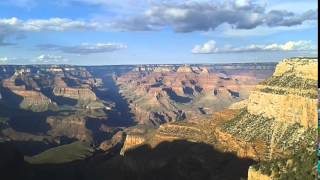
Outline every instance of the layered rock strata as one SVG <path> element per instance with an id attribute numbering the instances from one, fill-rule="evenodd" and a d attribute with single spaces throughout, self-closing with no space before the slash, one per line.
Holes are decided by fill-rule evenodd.
<path id="1" fill-rule="evenodd" d="M 8 99 L 9 102 L 8 103 L 19 107 L 20 108 L 37 112 L 45 111 L 48 110 L 51 105 L 53 106 L 54 104 L 48 97 L 44 95 L 39 91 L 32 90 L 28 90 L 27 91 L 26 86 L 22 85 L 18 86 L 15 83 L 15 78 L 11 78 L 3 81 L 2 85 L 3 89 L 3 94 L 6 94 L 4 98 L 4 99 Z M 11 97 L 13 99 L 9 100 Z"/>

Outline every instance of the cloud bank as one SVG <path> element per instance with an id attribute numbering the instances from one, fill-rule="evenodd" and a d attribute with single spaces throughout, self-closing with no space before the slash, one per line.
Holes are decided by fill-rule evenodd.
<path id="1" fill-rule="evenodd" d="M 146 9 L 143 13 L 139 13 L 133 16 L 116 16 L 107 20 L 101 20 L 94 19 L 80 20 L 64 18 L 34 19 L 21 20 L 15 17 L 0 19 L 0 45 L 9 45 L 4 40 L 11 36 L 14 36 L 20 33 L 31 32 L 51 32 L 80 31 L 154 31 L 163 29 L 168 27 L 177 32 L 211 31 L 222 25 L 226 24 L 230 25 L 232 29 L 253 29 L 259 27 L 288 27 L 300 25 L 307 21 L 315 21 L 318 19 L 317 10 L 307 10 L 302 13 L 296 13 L 285 10 L 266 10 L 265 6 L 246 0 L 237 0 L 221 3 L 214 1 L 205 2 L 197 1 L 187 1 L 183 3 L 174 2 L 172 3 L 155 3 Z M 98 0 L 91 3 L 98 4 L 105 2 Z M 85 0 L 84 2 L 88 3 L 92 1 Z"/>
<path id="2" fill-rule="evenodd" d="M 46 50 L 59 51 L 64 53 L 77 54 L 85 55 L 88 54 L 102 53 L 111 52 L 127 48 L 127 45 L 122 44 L 118 43 L 102 43 L 90 44 L 84 43 L 84 44 L 73 46 L 66 46 L 51 44 L 41 44 L 36 47 L 40 48 L 42 50 Z"/>
<path id="3" fill-rule="evenodd" d="M 51 55 L 47 54 L 42 54 L 44 55 L 41 55 L 36 58 L 31 60 L 31 62 L 35 63 L 44 64 L 51 64 L 60 63 L 64 63 L 69 61 L 68 59 L 62 56 Z"/>
<path id="4" fill-rule="evenodd" d="M 317 20 L 317 10 L 308 10 L 303 13 L 299 14 L 285 10 L 266 10 L 265 6 L 253 3 L 252 1 L 242 0 L 235 0 L 237 1 L 221 3 L 211 1 L 209 2 L 188 2 L 180 4 L 161 4 L 153 6 L 146 10 L 142 15 L 117 22 L 116 27 L 125 30 L 133 31 L 140 30 L 155 30 L 167 27 L 171 27 L 174 31 L 179 32 L 207 31 L 214 30 L 219 26 L 225 24 L 229 24 L 235 29 L 253 29 L 259 26 L 276 27 L 283 26 L 288 27 L 298 25 L 310 20 Z"/>
<path id="5" fill-rule="evenodd" d="M 193 49 L 190 51 L 194 54 L 204 54 L 225 53 L 230 53 L 251 52 L 272 51 L 316 51 L 317 47 L 309 41 L 289 41 L 285 43 L 281 44 L 274 43 L 272 44 L 252 44 L 248 46 L 240 47 L 236 47 L 228 46 L 220 48 L 216 47 L 216 43 L 213 39 L 201 45 L 195 45 Z"/>

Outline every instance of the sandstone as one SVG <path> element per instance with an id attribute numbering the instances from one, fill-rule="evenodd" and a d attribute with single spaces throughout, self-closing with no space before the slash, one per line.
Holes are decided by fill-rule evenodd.
<path id="1" fill-rule="evenodd" d="M 298 123 L 307 128 L 309 127 L 316 128 L 317 126 L 317 99 L 311 99 L 311 98 L 288 94 L 289 95 L 281 95 L 268 93 L 258 92 L 260 91 L 255 91 L 251 93 L 248 102 L 248 110 L 251 114 L 260 115 L 269 118 L 275 118 L 275 120 L 284 122 L 289 123 Z"/>
<path id="2" fill-rule="evenodd" d="M 84 101 L 94 101 L 97 99 L 95 93 L 90 90 L 91 89 L 85 88 L 78 88 L 60 87 L 55 87 L 53 90 L 53 94 L 56 96 L 60 96 L 77 100 Z"/>
<path id="3" fill-rule="evenodd" d="M 193 72 L 191 67 L 186 65 L 184 66 L 182 66 L 177 69 L 177 72 L 180 73 L 192 73 Z"/>
<path id="4" fill-rule="evenodd" d="M 120 155 L 124 155 L 126 151 L 127 151 L 136 147 L 143 144 L 145 141 L 146 140 L 144 136 L 143 135 L 135 134 L 128 134 L 125 139 L 125 141 L 120 153 Z"/>
<path id="5" fill-rule="evenodd" d="M 100 149 L 104 151 L 106 151 L 111 150 L 111 149 L 116 147 L 118 145 L 123 145 L 124 141 L 124 136 L 125 138 L 124 132 L 121 131 L 117 132 L 117 133 L 113 135 L 112 139 L 103 141 L 99 146 Z"/>
<path id="6" fill-rule="evenodd" d="M 52 117 L 48 117 L 46 121 L 50 126 L 51 128 L 48 132 L 51 136 L 56 137 L 60 137 L 65 136 L 67 137 L 90 142 L 92 139 L 90 130 L 87 130 L 85 117 L 83 117 L 75 115 L 69 115 L 71 116 Z"/>
<path id="7" fill-rule="evenodd" d="M 274 73 L 274 76 L 280 76 L 285 74 L 286 73 L 294 72 L 295 75 L 306 79 L 311 79 L 318 80 L 318 68 L 314 68 L 318 66 L 318 60 L 314 58 L 309 59 L 305 58 L 293 58 L 289 59 L 286 59 L 279 63 Z"/>
<path id="8" fill-rule="evenodd" d="M 259 82 L 272 72 L 272 70 L 267 70 L 260 73 L 253 71 L 242 70 L 243 66 L 233 69 L 228 78 L 223 78 L 219 77 L 219 72 L 209 71 L 209 66 L 182 65 L 178 66 L 153 66 L 143 65 L 144 71 L 135 71 L 127 73 L 117 78 L 117 83 L 121 89 L 121 93 L 129 100 L 131 109 L 139 123 L 153 124 L 158 125 L 167 122 L 176 121 L 179 110 L 183 110 L 186 114 L 186 119 L 189 120 L 216 112 L 228 107 L 233 103 L 248 98 L 249 93 L 255 86 Z M 175 71 L 157 72 L 153 71 L 158 68 L 174 68 L 179 68 Z M 179 107 L 182 103 L 183 107 Z M 200 107 L 203 111 L 199 111 Z"/>
<path id="9" fill-rule="evenodd" d="M 274 74 L 271 78 L 266 80 L 268 82 L 257 86 L 255 90 L 251 92 L 247 104 L 245 115 L 239 116 L 223 126 L 224 129 L 217 128 L 218 146 L 223 145 L 222 149 L 230 151 L 236 150 L 238 156 L 243 157 L 249 157 L 258 161 L 268 162 L 274 159 L 272 163 L 279 164 L 275 160 L 289 158 L 300 150 L 306 151 L 310 151 L 310 147 L 314 147 L 315 141 L 314 137 L 317 126 L 317 102 L 316 89 L 314 83 L 317 79 L 317 59 L 292 58 L 284 60 L 277 66 Z M 264 174 L 258 169 L 251 167 L 248 172 L 248 180 L 273 179 L 272 175 Z M 292 171 L 302 171 L 300 170 L 292 170 L 293 167 L 289 167 L 285 164 L 279 167 L 275 172 L 273 168 L 271 173 L 288 173 L 288 168 Z M 290 77 L 301 77 L 294 83 L 294 78 L 290 81 Z M 263 168 L 271 171 L 270 165 Z M 279 82 L 286 78 L 289 82 Z M 313 87 L 308 89 L 307 87 Z"/>
<path id="10" fill-rule="evenodd" d="M 280 121 L 288 123 L 298 123 L 307 128 L 317 128 L 317 88 L 307 89 L 303 89 L 302 83 L 300 89 L 299 86 L 295 86 L 295 88 L 287 87 L 272 86 L 262 85 L 258 86 L 251 94 L 248 101 L 248 111 L 252 114 L 261 115 L 268 118 L 275 118 L 276 121 Z M 279 76 L 289 76 L 293 75 L 306 79 L 304 80 L 310 79 L 317 80 L 317 59 L 305 59 L 301 58 L 299 59 L 294 58 L 292 59 L 286 59 L 278 64 L 274 74 L 271 78 Z M 277 82 L 273 82 L 273 84 L 277 84 Z"/>
<path id="11" fill-rule="evenodd" d="M 217 142 L 217 148 L 226 152 L 231 152 L 235 153 L 238 157 L 243 158 L 248 158 L 256 160 L 263 160 L 264 158 L 266 146 L 264 143 L 251 142 L 247 142 L 230 134 L 225 132 L 219 128 L 216 128 L 215 133 L 216 138 Z"/>
<path id="12" fill-rule="evenodd" d="M 248 173 L 248 180 L 270 180 L 274 179 L 269 176 L 264 174 L 263 174 L 259 171 L 256 170 L 252 167 L 250 167 Z"/>
<path id="13" fill-rule="evenodd" d="M 20 108 L 37 112 L 46 111 L 48 110 L 50 106 L 54 106 L 56 104 L 52 102 L 51 101 L 51 100 L 40 92 L 38 91 L 30 90 L 26 90 L 26 89 L 25 85 L 17 86 L 15 85 L 14 78 L 12 79 L 7 79 L 3 81 L 2 85 L 4 89 L 7 93 L 5 93 L 7 97 L 3 97 L 4 99 L 8 99 L 8 101 L 11 97 L 10 103 L 9 101 L 8 104 L 11 104 Z M 15 103 L 13 99 L 18 99 Z"/>
<path id="14" fill-rule="evenodd" d="M 248 100 L 243 100 L 232 104 L 227 108 L 231 109 L 241 109 L 247 107 L 248 103 Z"/>

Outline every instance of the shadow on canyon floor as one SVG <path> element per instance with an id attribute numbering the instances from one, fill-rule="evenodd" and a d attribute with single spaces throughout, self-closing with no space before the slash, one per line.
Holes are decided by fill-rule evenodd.
<path id="1" fill-rule="evenodd" d="M 105 122 L 105 125 L 112 127 L 118 127 L 122 126 L 123 127 L 127 127 L 132 126 L 136 124 L 134 117 L 135 116 L 131 113 L 129 105 L 127 101 L 120 93 L 119 87 L 118 87 L 113 79 L 111 75 L 106 75 L 103 77 L 103 81 L 104 87 L 108 90 L 106 91 L 95 91 L 95 92 L 99 99 L 105 100 L 106 101 L 110 101 L 115 103 L 115 107 L 114 110 L 109 112 L 108 117 L 108 121 Z"/>
<path id="2" fill-rule="evenodd" d="M 119 154 L 119 148 L 107 153 L 101 153 L 87 159 L 63 164 L 26 165 L 24 170 L 19 169 L 16 171 L 22 171 L 26 173 L 25 179 L 31 179 L 35 180 L 39 179 L 56 180 L 56 179 L 63 180 L 87 180 L 91 179 L 98 180 L 105 180 L 109 179 L 116 180 L 124 180 L 128 179 L 133 180 L 198 180 L 202 179 L 209 180 L 239 180 L 247 177 L 248 167 L 256 162 L 250 159 L 241 159 L 230 153 L 222 153 L 214 150 L 212 146 L 205 144 L 179 140 L 177 141 L 161 143 L 153 148 L 147 145 L 143 145 L 131 150 L 127 151 L 124 156 L 112 154 Z"/>

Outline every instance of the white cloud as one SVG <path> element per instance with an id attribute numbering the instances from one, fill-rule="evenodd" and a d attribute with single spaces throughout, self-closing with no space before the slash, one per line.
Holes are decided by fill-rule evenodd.
<path id="1" fill-rule="evenodd" d="M 251 1 L 249 0 L 235 0 L 235 5 L 238 7 L 249 7 L 251 5 Z"/>
<path id="2" fill-rule="evenodd" d="M 33 19 L 22 20 L 15 17 L 9 18 L 0 18 L 0 46 L 15 45 L 7 40 L 12 39 L 28 32 L 46 32 L 85 31 L 144 31 L 159 30 L 170 27 L 176 32 L 191 32 L 196 31 L 209 32 L 213 31 L 218 33 L 221 26 L 229 26 L 225 31 L 219 33 L 223 36 L 255 36 L 266 35 L 281 31 L 289 31 L 304 28 L 313 28 L 317 27 L 317 10 L 312 10 L 306 9 L 297 13 L 277 8 L 276 10 L 268 8 L 263 4 L 255 3 L 258 1 L 244 0 L 217 1 L 201 0 L 192 0 L 184 1 L 168 0 L 164 1 L 150 0 L 138 0 L 139 4 L 135 6 L 136 0 L 130 0 L 120 1 L 114 0 L 109 1 L 105 0 L 67 0 L 66 3 L 75 2 L 79 2 L 92 5 L 102 5 L 105 7 L 119 7 L 120 9 L 125 6 L 127 8 L 143 7 L 138 11 L 131 15 L 121 12 L 103 18 L 84 20 L 63 18 Z M 20 5 L 36 2 L 41 2 L 36 0 L 9 0 Z M 312 22 L 313 24 L 306 24 Z"/>
<path id="3" fill-rule="evenodd" d="M 38 56 L 36 59 L 30 60 L 35 63 L 46 64 L 47 64 L 64 63 L 69 61 L 68 59 L 62 56 L 51 55 L 47 54 L 45 54 Z"/>
<path id="4" fill-rule="evenodd" d="M 302 13 L 298 14 L 284 10 L 267 10 L 263 5 L 255 3 L 249 0 L 236 0 L 223 3 L 215 2 L 201 2 L 188 1 L 184 3 L 157 3 L 153 4 L 149 7 L 139 15 L 124 17 L 120 14 L 108 19 L 110 21 L 96 20 L 80 20 L 64 18 L 36 19 L 22 20 L 15 17 L 0 19 L 0 38 L 7 34 L 19 32 L 63 31 L 75 31 L 98 30 L 104 31 L 121 30 L 133 31 L 144 30 L 157 30 L 160 28 L 171 27 L 177 32 L 207 31 L 214 30 L 222 24 L 229 24 L 235 29 L 253 29 L 260 26 L 277 27 L 287 27 L 299 25 L 306 21 L 312 21 L 317 20 L 317 10 L 306 10 Z M 91 4 L 125 4 L 117 1 L 92 0 L 72 0 L 79 1 Z M 129 4 L 133 5 L 135 1 L 127 0 Z"/>
<path id="5" fill-rule="evenodd" d="M 10 18 L 6 18 L 0 19 L 0 46 L 13 45 L 5 40 L 11 37 L 18 37 L 22 35 L 27 32 L 54 32 L 75 31 L 103 31 L 110 30 L 110 24 L 101 22 L 91 21 L 74 20 L 65 18 L 38 19 L 22 20 L 15 17 Z"/>
<path id="6" fill-rule="evenodd" d="M 205 54 L 214 53 L 218 52 L 218 48 L 216 46 L 216 42 L 213 40 L 211 40 L 201 45 L 194 45 L 196 46 L 192 49 L 192 53 L 197 54 Z"/>
<path id="7" fill-rule="evenodd" d="M 315 50 L 316 48 L 312 45 L 311 41 L 289 41 L 283 44 L 275 44 L 265 45 L 267 46 L 263 47 L 263 50 L 272 50 L 289 51 L 302 51 Z"/>
<path id="8" fill-rule="evenodd" d="M 289 41 L 282 44 L 275 43 L 271 44 L 253 44 L 246 46 L 238 47 L 226 46 L 222 48 L 221 48 L 216 47 L 216 45 L 215 41 L 211 40 L 201 45 L 197 45 L 192 49 L 192 53 L 197 54 L 203 54 L 224 53 L 232 53 L 247 52 L 251 52 L 272 51 L 308 51 L 312 52 L 317 50 L 317 46 L 311 43 L 313 42 L 310 41 L 302 41 L 304 40 L 296 41 Z"/>
<path id="9" fill-rule="evenodd" d="M 0 19 L 0 27 L 4 29 L 4 30 L 23 31 L 29 32 L 50 31 L 63 31 L 82 30 L 98 30 L 103 24 L 96 22 L 83 21 L 64 18 L 58 18 L 42 19 L 38 19 L 22 20 L 15 17 L 11 17 L 13 18 L 4 19 Z"/>
<path id="10" fill-rule="evenodd" d="M 8 63 L 9 59 L 8 57 L 0 57 L 0 64 L 4 64 Z"/>

